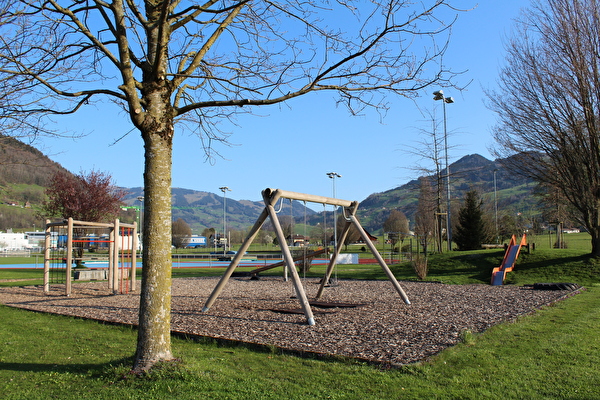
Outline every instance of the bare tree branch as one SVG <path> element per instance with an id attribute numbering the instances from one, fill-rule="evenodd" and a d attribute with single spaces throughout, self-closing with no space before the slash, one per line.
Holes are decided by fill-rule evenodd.
<path id="1" fill-rule="evenodd" d="M 389 95 L 413 97 L 431 84 L 451 86 L 453 74 L 444 66 L 442 60 L 456 16 L 450 0 L 426 0 L 418 3 L 405 0 L 349 0 L 334 2 L 311 0 L 285 0 L 279 3 L 268 0 L 208 0 L 201 4 L 176 0 L 78 0 L 71 2 L 52 0 L 0 0 L 6 2 L 0 25 L 0 87 L 9 89 L 0 100 L 2 123 L 20 121 L 13 129 L 32 129 L 41 133 L 53 133 L 46 125 L 49 116 L 72 113 L 93 101 L 108 98 L 126 110 L 144 142 L 145 159 L 144 182 L 143 271 L 140 300 L 138 343 L 133 371 L 142 372 L 158 361 L 172 359 L 170 344 L 171 182 L 172 148 L 176 124 L 199 135 L 210 157 L 214 141 L 227 142 L 227 132 L 222 123 L 235 122 L 236 115 L 318 91 L 334 92 L 353 115 L 368 107 L 386 111 Z"/>
<path id="2" fill-rule="evenodd" d="M 558 189 L 576 212 L 575 218 L 586 227 L 592 236 L 592 253 L 600 256 L 600 228 L 599 224 L 600 186 L 600 79 L 600 4 L 593 0 L 570 1 L 566 0 L 537 0 L 530 11 L 518 22 L 516 34 L 508 44 L 507 64 L 500 77 L 501 93 L 489 93 L 490 105 L 498 114 L 500 123 L 494 133 L 497 143 L 496 154 L 507 158 L 515 172 L 534 178 L 545 187 Z"/>

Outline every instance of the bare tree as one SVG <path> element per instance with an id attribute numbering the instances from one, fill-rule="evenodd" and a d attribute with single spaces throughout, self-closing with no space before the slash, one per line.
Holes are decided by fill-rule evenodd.
<path id="1" fill-rule="evenodd" d="M 416 146 L 412 146 L 408 148 L 408 152 L 419 157 L 420 161 L 424 161 L 427 165 L 418 165 L 413 169 L 417 172 L 426 176 L 435 174 L 436 179 L 434 185 L 436 194 L 435 225 L 434 235 L 436 239 L 437 251 L 442 253 L 443 231 L 443 217 L 446 212 L 442 197 L 444 190 L 443 179 L 445 170 L 443 164 L 443 155 L 444 145 L 448 143 L 442 131 L 439 126 L 441 122 L 436 119 L 435 113 L 428 113 L 428 123 L 432 127 L 425 129 L 419 129 L 422 139 L 418 141 Z M 421 182 L 420 190 L 423 190 L 423 182 Z"/>
<path id="2" fill-rule="evenodd" d="M 402 243 L 407 236 L 409 236 L 409 224 L 408 220 L 406 216 L 402 211 L 398 210 L 392 210 L 383 225 L 384 232 L 387 232 L 393 248 L 399 240 Z"/>
<path id="3" fill-rule="evenodd" d="M 449 22 L 444 22 L 445 17 L 455 18 L 448 0 L 365 2 L 358 1 L 322 3 L 317 1 L 209 1 L 201 3 L 154 0 L 81 1 L 66 3 L 55 0 L 14 0 L 0 35 L 0 75 L 12 88 L 25 88 L 3 106 L 8 114 L 42 131 L 46 128 L 41 117 L 67 115 L 103 99 L 109 99 L 124 109 L 143 138 L 145 153 L 144 190 L 144 247 L 137 350 L 134 363 L 134 372 L 144 371 L 158 361 L 172 359 L 170 340 L 171 266 L 170 252 L 171 222 L 171 175 L 172 147 L 176 122 L 199 135 L 210 158 L 215 154 L 211 144 L 228 138 L 220 123 L 242 112 L 252 112 L 254 107 L 276 104 L 314 92 L 326 91 L 338 93 L 340 102 L 354 114 L 369 106 L 385 111 L 387 94 L 412 97 L 431 84 L 448 85 L 449 74 L 441 60 L 446 48 Z"/>
<path id="4" fill-rule="evenodd" d="M 563 196 L 561 191 L 556 188 L 541 184 L 538 188 L 536 194 L 541 197 L 541 210 L 545 221 L 556 228 L 556 241 L 553 246 L 556 248 L 565 248 L 566 244 L 563 236 L 562 229 L 566 226 L 572 225 L 570 218 L 574 213 L 571 205 Z"/>
<path id="5" fill-rule="evenodd" d="M 436 201 L 429 177 L 420 178 L 420 189 L 417 210 L 415 216 L 415 235 L 417 239 L 417 243 L 421 245 L 422 251 L 417 251 L 417 255 L 412 261 L 413 268 L 419 280 L 424 280 L 428 272 L 428 249 L 430 241 L 434 238 L 438 224 L 439 218 L 439 196 Z M 441 245 L 438 250 L 441 252 Z"/>
<path id="6" fill-rule="evenodd" d="M 420 178 L 420 190 L 417 210 L 415 216 L 415 232 L 421 242 L 426 257 L 429 242 L 433 239 L 436 232 L 436 215 L 438 207 L 438 203 L 436 200 L 432 186 L 428 178 Z"/>
<path id="7" fill-rule="evenodd" d="M 192 230 L 188 223 L 181 218 L 179 218 L 172 223 L 172 245 L 178 249 L 186 247 L 188 245 L 192 235 Z"/>
<path id="8" fill-rule="evenodd" d="M 600 256 L 600 228 L 599 224 L 600 186 L 600 50 L 600 3 L 595 0 L 536 0 L 518 23 L 515 35 L 508 44 L 507 66 L 503 68 L 500 78 L 500 93 L 489 93 L 492 108 L 498 113 L 499 121 L 495 134 L 498 156 L 518 155 L 508 159 L 513 172 L 524 174 L 549 187 L 560 191 L 575 213 L 574 217 L 587 228 L 592 238 L 592 255 Z"/>

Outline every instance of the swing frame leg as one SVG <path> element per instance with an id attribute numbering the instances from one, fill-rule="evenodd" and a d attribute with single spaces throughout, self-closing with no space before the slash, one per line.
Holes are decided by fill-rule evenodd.
<path id="1" fill-rule="evenodd" d="M 241 247 L 232 260 L 229 266 L 209 297 L 202 310 L 202 312 L 208 311 L 212 306 L 235 270 L 239 264 L 242 258 L 255 238 L 268 216 L 268 212 L 265 208 L 256 221 L 242 245 Z"/>

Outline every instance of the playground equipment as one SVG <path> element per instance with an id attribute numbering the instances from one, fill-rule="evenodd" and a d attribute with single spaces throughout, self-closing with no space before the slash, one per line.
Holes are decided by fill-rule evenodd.
<path id="1" fill-rule="evenodd" d="M 493 269 L 491 281 L 491 285 L 502 285 L 504 281 L 507 272 L 511 272 L 518 257 L 520 252 L 521 247 L 527 245 L 526 235 L 524 233 L 519 244 L 516 243 L 516 238 L 514 234 L 512 237 L 505 253 L 501 266 Z"/>
<path id="2" fill-rule="evenodd" d="M 57 222 L 46 221 L 45 234 L 44 275 L 44 293 L 48 294 L 50 290 L 50 273 L 55 272 L 55 277 L 64 273 L 65 295 L 69 296 L 72 291 L 72 264 L 83 265 L 87 262 L 95 262 L 104 261 L 108 266 L 108 282 L 109 288 L 115 294 L 136 290 L 136 250 L 138 246 L 137 223 L 129 224 L 120 223 L 118 219 L 111 223 L 105 223 L 78 221 L 70 219 Z M 107 250 L 105 257 L 83 257 L 84 249 Z M 55 243 L 52 243 L 52 237 L 58 237 Z M 74 249 L 81 251 L 74 255 Z M 54 279 L 55 284 L 59 279 Z"/>
<path id="3" fill-rule="evenodd" d="M 407 305 L 410 301 L 365 231 L 357 219 L 356 214 L 359 203 L 355 201 L 351 201 L 268 188 L 262 191 L 262 197 L 266 206 L 251 229 L 245 240 L 211 294 L 202 310 L 204 312 L 208 311 L 214 303 L 238 265 L 241 259 L 265 222 L 269 217 L 275 229 L 277 238 L 281 248 L 286 267 L 291 275 L 296 294 L 300 302 L 305 316 L 309 325 L 315 325 L 314 317 L 310 305 L 303 287 L 290 250 L 288 246 L 274 206 L 281 199 L 287 199 L 331 205 L 343 208 L 343 214 L 346 221 L 339 238 L 340 243 L 344 241 L 352 225 L 356 228 L 398 293 Z M 340 251 L 340 246 L 336 246 L 316 296 L 317 300 L 322 294 L 325 286 L 330 279 L 335 263 Z"/>

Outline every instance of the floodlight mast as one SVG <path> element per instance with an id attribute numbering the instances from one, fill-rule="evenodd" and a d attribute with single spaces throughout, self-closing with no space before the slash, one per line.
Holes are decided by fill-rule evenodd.
<path id="1" fill-rule="evenodd" d="M 433 98 L 434 101 L 442 100 L 443 106 L 443 122 L 444 136 L 445 158 L 446 167 L 447 211 L 446 215 L 447 229 L 447 236 L 448 250 L 451 251 L 452 249 L 452 238 L 451 215 L 451 204 L 450 181 L 450 174 L 448 154 L 447 127 L 446 104 L 450 104 L 454 103 L 454 99 L 451 97 L 444 97 L 444 93 L 442 89 L 437 91 L 433 92 L 434 97 Z"/>
<path id="2" fill-rule="evenodd" d="M 223 234 L 225 238 L 225 241 L 223 247 L 223 254 L 224 256 L 229 243 L 228 241 L 226 227 L 226 192 L 231 190 L 230 188 L 226 186 L 219 187 L 219 188 L 223 193 L 223 223 L 224 229 Z"/>

